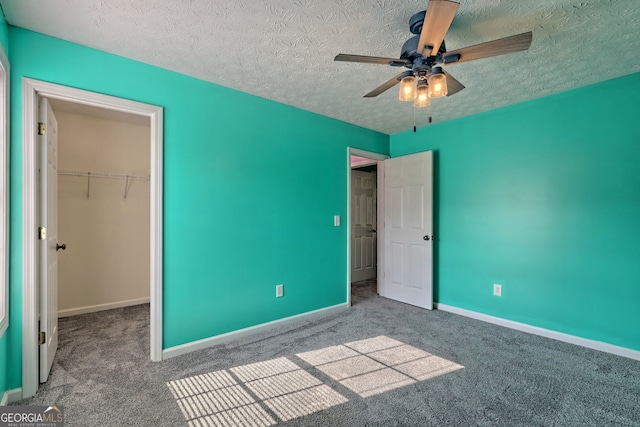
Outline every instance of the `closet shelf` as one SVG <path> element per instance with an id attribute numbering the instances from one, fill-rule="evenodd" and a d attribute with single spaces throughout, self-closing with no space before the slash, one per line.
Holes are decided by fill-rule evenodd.
<path id="1" fill-rule="evenodd" d="M 90 199 L 91 178 L 123 179 L 125 180 L 124 195 L 124 199 L 126 199 L 133 181 L 150 181 L 150 175 L 132 175 L 109 173 L 81 171 L 66 170 L 59 170 L 58 175 L 68 176 L 87 177 L 87 199 Z"/>
<path id="2" fill-rule="evenodd" d="M 64 170 L 59 170 L 58 175 L 70 176 L 89 177 L 105 178 L 114 179 L 124 179 L 133 180 L 150 181 L 150 175 L 131 175 L 111 173 L 93 172 L 84 171 Z"/>

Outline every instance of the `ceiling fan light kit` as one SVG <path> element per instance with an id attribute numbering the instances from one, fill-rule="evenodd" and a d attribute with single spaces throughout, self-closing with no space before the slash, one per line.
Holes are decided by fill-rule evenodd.
<path id="1" fill-rule="evenodd" d="M 447 95 L 448 93 L 447 81 L 446 76 L 443 71 L 441 67 L 434 67 L 431 73 L 428 78 L 428 87 L 429 89 L 428 93 L 430 98 L 439 98 Z"/>
<path id="2" fill-rule="evenodd" d="M 430 0 L 426 11 L 417 12 L 409 19 L 409 31 L 415 35 L 405 42 L 402 47 L 400 58 L 392 58 L 345 54 L 338 54 L 334 60 L 340 61 L 387 65 L 394 67 L 405 67 L 409 70 L 397 75 L 364 96 L 374 98 L 400 82 L 400 88 L 398 97 L 400 101 L 414 101 L 414 107 L 421 108 L 430 105 L 430 99 L 453 95 L 466 87 L 443 69 L 440 65 L 449 65 L 526 50 L 530 47 L 532 39 L 532 31 L 487 42 L 448 52 L 444 40 L 459 7 L 459 3 L 451 0 Z"/>
<path id="3" fill-rule="evenodd" d="M 414 103 L 414 107 L 419 108 L 423 108 L 429 106 L 431 103 L 429 95 L 428 96 L 429 91 L 427 81 L 422 77 L 418 82 L 416 91 L 417 93 Z"/>
<path id="4" fill-rule="evenodd" d="M 417 94 L 416 77 L 412 75 L 409 75 L 401 79 L 400 83 L 399 100 L 407 102 L 415 100 Z"/>

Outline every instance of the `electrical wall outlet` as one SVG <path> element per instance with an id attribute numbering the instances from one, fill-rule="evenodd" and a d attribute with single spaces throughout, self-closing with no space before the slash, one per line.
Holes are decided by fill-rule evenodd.
<path id="1" fill-rule="evenodd" d="M 493 287 L 493 295 L 496 296 L 502 296 L 502 285 L 500 284 L 494 284 Z"/>
<path id="2" fill-rule="evenodd" d="M 283 286 L 285 285 L 281 284 L 278 284 L 276 287 L 276 297 L 278 298 L 283 297 L 284 293 Z"/>

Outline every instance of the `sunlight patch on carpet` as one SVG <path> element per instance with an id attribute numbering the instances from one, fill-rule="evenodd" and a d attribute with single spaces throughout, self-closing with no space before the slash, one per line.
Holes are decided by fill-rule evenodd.
<path id="1" fill-rule="evenodd" d="M 176 399 L 179 399 L 204 393 L 209 391 L 221 389 L 235 385 L 237 383 L 226 371 L 218 371 L 174 381 L 168 383 L 170 389 Z"/>
<path id="2" fill-rule="evenodd" d="M 285 357 L 279 358 L 236 367 L 230 369 L 240 380 L 245 382 L 265 378 L 276 376 L 288 372 L 298 370 L 301 368 Z"/>
<path id="3" fill-rule="evenodd" d="M 356 376 L 363 375 L 367 373 L 378 371 L 384 369 L 386 366 L 364 355 L 359 355 L 353 357 L 333 362 L 329 362 L 322 365 L 316 365 L 317 368 L 335 380 L 339 381 Z M 301 355 L 297 355 L 300 357 L 304 359 Z"/>
<path id="4" fill-rule="evenodd" d="M 311 370 L 321 377 L 316 376 L 285 357 L 244 365 L 168 382 L 168 386 L 190 427 L 266 427 L 316 413 L 347 402 L 347 398 L 332 388 L 331 384 L 339 387 L 336 382 L 360 396 L 366 398 L 465 368 L 461 365 L 385 336 L 378 337 L 356 341 L 297 354 L 298 358 L 312 366 Z M 321 376 L 317 370 L 331 379 Z"/>
<path id="5" fill-rule="evenodd" d="M 254 403 L 254 399 L 245 392 L 238 384 L 230 387 L 178 400 L 178 403 L 187 419 L 193 419 L 239 407 Z"/>
<path id="6" fill-rule="evenodd" d="M 385 336 L 379 336 L 374 338 L 356 341 L 337 346 L 329 347 L 296 355 L 319 370 L 349 389 L 362 397 L 368 397 L 461 369 L 463 366 Z"/>
<path id="7" fill-rule="evenodd" d="M 344 379 L 340 383 L 362 397 L 368 397 L 415 383 L 416 381 L 392 369 L 386 368 L 381 370 Z"/>
<path id="8" fill-rule="evenodd" d="M 190 427 L 212 426 L 219 427 L 240 427 L 249 426 L 264 427 L 273 425 L 280 421 L 286 421 L 327 409 L 346 402 L 346 398 L 332 389 L 288 359 L 283 357 L 262 362 L 255 363 L 173 381 L 167 384 Z"/>
<path id="9" fill-rule="evenodd" d="M 299 369 L 296 371 L 283 373 L 278 375 L 261 379 L 246 383 L 247 386 L 259 399 L 264 400 L 306 389 L 314 387 L 323 383 L 305 371 Z"/>
<path id="10" fill-rule="evenodd" d="M 244 406 L 227 411 L 210 415 L 205 417 L 193 419 L 188 422 L 188 427 L 238 427 L 242 426 L 263 427 L 271 426 L 277 424 L 272 418 L 259 404 L 255 403 L 250 405 Z"/>
<path id="11" fill-rule="evenodd" d="M 280 396 L 273 399 L 265 400 L 265 404 L 281 419 L 285 421 L 328 409 L 334 406 L 345 403 L 349 400 L 328 386 L 323 384 L 319 386 Z"/>

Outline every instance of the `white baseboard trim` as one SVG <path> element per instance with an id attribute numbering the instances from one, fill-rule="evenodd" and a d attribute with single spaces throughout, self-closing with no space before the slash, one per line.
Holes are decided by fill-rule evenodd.
<path id="1" fill-rule="evenodd" d="M 16 402 L 22 399 L 22 388 L 15 388 L 17 389 L 8 390 L 3 393 L 2 398 L 0 401 L 0 406 L 7 406 L 8 404 Z"/>
<path id="2" fill-rule="evenodd" d="M 162 355 L 163 360 L 185 354 L 194 351 L 207 348 L 232 341 L 249 335 L 301 321 L 307 321 L 337 313 L 349 309 L 349 303 L 340 304 L 308 312 L 273 321 L 250 327 L 227 333 L 196 341 L 164 349 Z"/>
<path id="3" fill-rule="evenodd" d="M 635 350 L 598 341 L 588 339 L 576 336 L 530 325 L 501 318 L 473 311 L 438 303 L 436 305 L 437 309 L 455 314 L 521 331 L 572 344 L 637 360 L 640 360 L 640 351 Z"/>
<path id="4" fill-rule="evenodd" d="M 130 306 L 148 303 L 150 303 L 150 298 L 148 297 L 141 298 L 128 300 L 115 302 L 82 307 L 75 308 L 62 310 L 58 310 L 58 316 L 59 318 L 95 312 Z"/>

